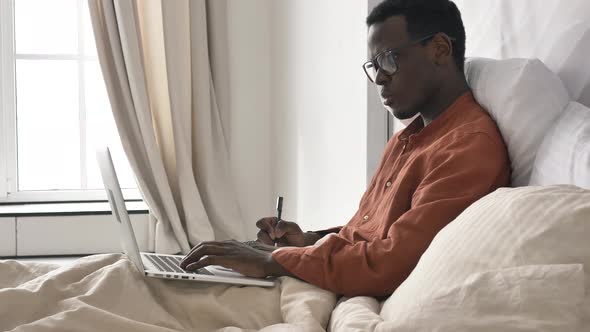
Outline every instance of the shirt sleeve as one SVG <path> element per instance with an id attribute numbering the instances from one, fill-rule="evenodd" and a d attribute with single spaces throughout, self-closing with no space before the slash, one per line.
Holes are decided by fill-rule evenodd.
<path id="1" fill-rule="evenodd" d="M 271 255 L 279 264 L 299 278 L 333 292 L 347 296 L 385 296 L 391 294 L 409 275 L 437 233 L 472 203 L 499 187 L 508 185 L 510 172 L 509 164 L 504 145 L 483 133 L 475 133 L 466 135 L 440 149 L 431 158 L 429 164 L 433 165 L 413 194 L 411 208 L 390 226 L 387 237 L 353 243 L 346 239 L 335 234 L 329 235 L 320 245 L 301 248 L 282 248 Z"/>
<path id="2" fill-rule="evenodd" d="M 340 226 L 337 226 L 339 227 L 333 227 L 328 229 L 322 230 L 311 231 L 311 233 L 314 233 L 321 237 L 323 237 L 330 234 L 334 234 L 339 233 L 342 228 L 344 227 Z"/>

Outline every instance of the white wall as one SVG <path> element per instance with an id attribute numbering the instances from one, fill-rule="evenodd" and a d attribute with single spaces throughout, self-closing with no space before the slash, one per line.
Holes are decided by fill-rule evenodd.
<path id="1" fill-rule="evenodd" d="M 366 187 L 367 137 L 367 102 L 366 79 L 360 67 L 366 59 L 366 29 L 364 21 L 367 14 L 367 2 L 355 0 L 273 0 L 271 13 L 272 67 L 271 75 L 272 163 L 273 193 L 285 196 L 283 219 L 297 221 L 305 230 L 318 229 L 347 223 L 357 209 L 359 200 Z"/>
<path id="2" fill-rule="evenodd" d="M 366 28 L 364 23 L 367 13 L 367 1 L 349 0 L 228 0 L 228 34 L 230 58 L 229 71 L 230 82 L 229 103 L 230 156 L 235 176 L 239 201 L 251 237 L 257 233 L 254 224 L 259 217 L 275 215 L 274 207 L 276 196 L 281 195 L 285 197 L 283 219 L 298 221 L 304 229 L 319 229 L 346 223 L 355 211 L 366 186 L 367 140 L 367 84 L 361 66 L 366 58 Z"/>

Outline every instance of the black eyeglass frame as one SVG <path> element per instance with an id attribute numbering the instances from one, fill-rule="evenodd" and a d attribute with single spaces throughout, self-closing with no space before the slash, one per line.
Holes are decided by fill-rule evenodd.
<path id="1" fill-rule="evenodd" d="M 402 51 L 401 50 L 426 41 L 435 37 L 438 33 L 434 33 L 413 41 L 411 41 L 396 48 L 388 49 L 383 51 L 379 53 L 372 59 L 364 63 L 362 67 L 366 75 L 371 82 L 375 83 L 371 76 L 367 70 L 367 65 L 371 64 L 375 69 L 376 74 L 380 69 L 382 69 L 379 65 L 378 59 L 385 54 L 389 53 L 393 53 L 393 60 L 395 64 L 395 71 L 391 73 L 386 72 L 386 74 L 391 76 L 399 71 L 399 67 L 395 59 L 400 55 L 396 52 Z M 449 37 L 443 33 L 452 42 L 456 40 L 453 37 Z"/>

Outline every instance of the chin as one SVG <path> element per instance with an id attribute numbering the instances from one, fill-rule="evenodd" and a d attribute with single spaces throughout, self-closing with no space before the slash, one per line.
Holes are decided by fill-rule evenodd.
<path id="1" fill-rule="evenodd" d="M 418 113 L 419 112 L 406 111 L 398 109 L 390 109 L 390 113 L 399 120 L 405 120 L 414 118 Z"/>

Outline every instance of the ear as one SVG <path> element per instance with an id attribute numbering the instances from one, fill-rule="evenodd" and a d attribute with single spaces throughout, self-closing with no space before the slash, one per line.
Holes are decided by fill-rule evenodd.
<path id="1" fill-rule="evenodd" d="M 431 42 L 431 46 L 435 65 L 439 66 L 443 65 L 447 65 L 453 61 L 453 52 L 454 52 L 451 40 L 446 34 L 442 33 L 437 33 L 433 38 Z"/>

